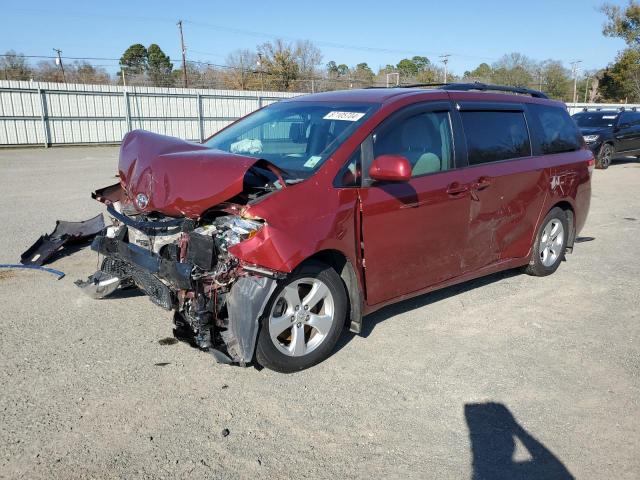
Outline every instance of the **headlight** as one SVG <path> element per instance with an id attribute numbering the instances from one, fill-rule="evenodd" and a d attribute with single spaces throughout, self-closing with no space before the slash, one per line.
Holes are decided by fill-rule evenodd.
<path id="1" fill-rule="evenodd" d="M 225 251 L 231 246 L 253 237 L 264 224 L 262 220 L 248 219 L 237 216 L 227 216 L 219 218 L 215 223 L 216 229 L 216 239 L 219 247 Z"/>
<path id="2" fill-rule="evenodd" d="M 599 135 L 585 135 L 584 138 L 585 142 L 588 143 L 593 143 L 597 141 L 599 137 Z"/>

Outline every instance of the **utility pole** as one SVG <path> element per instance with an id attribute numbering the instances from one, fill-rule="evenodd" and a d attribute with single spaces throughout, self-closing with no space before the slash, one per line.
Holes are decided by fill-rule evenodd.
<path id="1" fill-rule="evenodd" d="M 584 103 L 587 103 L 587 96 L 590 84 L 591 76 L 587 76 L 585 88 Z"/>
<path id="2" fill-rule="evenodd" d="M 182 57 L 183 81 L 185 88 L 188 88 L 187 68 L 186 61 L 186 49 L 184 43 L 182 24 L 182 20 L 180 20 L 176 23 L 179 29 L 181 45 Z"/>
<path id="3" fill-rule="evenodd" d="M 577 101 L 577 79 L 578 65 L 583 62 L 580 60 L 576 60 L 572 62 L 571 63 L 573 76 L 574 78 L 573 99 L 574 108 L 575 108 Z"/>
<path id="4" fill-rule="evenodd" d="M 63 52 L 59 49 L 53 48 L 53 50 L 57 53 L 57 57 L 56 62 L 60 67 L 62 75 L 63 83 L 66 83 L 64 68 L 61 56 L 61 52 Z"/>
<path id="5" fill-rule="evenodd" d="M 262 60 L 263 56 L 261 52 L 257 54 L 258 57 L 257 64 L 259 68 L 260 81 L 261 87 L 261 91 L 264 91 L 263 71 Z"/>
<path id="6" fill-rule="evenodd" d="M 445 54 L 438 56 L 443 60 L 441 60 L 444 65 L 444 82 L 446 85 L 447 81 L 447 76 L 448 72 L 447 67 L 449 59 L 449 57 L 452 55 L 450 54 Z"/>

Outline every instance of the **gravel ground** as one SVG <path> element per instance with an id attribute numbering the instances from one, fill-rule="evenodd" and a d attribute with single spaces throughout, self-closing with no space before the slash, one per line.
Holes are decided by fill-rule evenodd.
<path id="1" fill-rule="evenodd" d="M 628 159 L 594 174 L 591 213 L 574 252 L 552 277 L 534 278 L 514 272 L 502 273 L 391 306 L 366 318 L 365 336 L 344 335 L 335 354 L 319 366 L 293 375 L 218 365 L 211 356 L 181 344 L 160 341 L 172 335 L 171 315 L 137 294 L 98 302 L 85 297 L 72 281 L 94 272 L 97 258 L 87 247 L 50 265 L 67 273 L 61 281 L 43 272 L 0 270 L 0 477 L 5 478 L 287 478 L 472 478 L 563 478 L 640 478 L 640 341 L 638 271 L 640 267 L 640 163 Z M 43 233 L 52 231 L 56 219 L 83 220 L 103 211 L 88 195 L 92 189 L 114 183 L 118 149 L 111 147 L 0 150 L 0 263 L 16 263 L 21 252 Z"/>

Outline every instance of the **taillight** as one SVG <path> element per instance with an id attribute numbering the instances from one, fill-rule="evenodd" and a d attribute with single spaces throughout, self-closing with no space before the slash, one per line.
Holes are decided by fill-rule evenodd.
<path id="1" fill-rule="evenodd" d="M 595 167 L 595 163 L 596 163 L 594 158 L 592 158 L 588 160 L 587 163 L 588 170 L 590 174 L 594 171 Z"/>

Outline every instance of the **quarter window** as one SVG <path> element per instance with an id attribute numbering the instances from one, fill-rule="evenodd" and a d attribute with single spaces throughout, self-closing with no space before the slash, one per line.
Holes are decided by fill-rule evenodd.
<path id="1" fill-rule="evenodd" d="M 469 165 L 473 165 L 503 160 L 531 156 L 531 151 L 530 141 L 526 121 L 522 112 L 495 111 L 462 111 L 461 115 L 468 148 Z"/>
<path id="2" fill-rule="evenodd" d="M 453 167 L 453 146 L 449 114 L 448 112 L 426 112 L 397 121 L 389 128 L 374 136 L 374 157 L 386 154 L 392 154 L 401 155 L 408 159 L 412 167 L 412 176 L 416 176 L 448 170 Z"/>
<path id="3" fill-rule="evenodd" d="M 582 144 L 582 137 L 567 111 L 562 108 L 536 104 L 531 104 L 528 109 L 538 121 L 542 132 L 541 144 L 542 154 L 552 154 L 573 151 L 580 149 Z"/>

